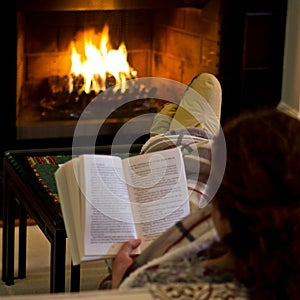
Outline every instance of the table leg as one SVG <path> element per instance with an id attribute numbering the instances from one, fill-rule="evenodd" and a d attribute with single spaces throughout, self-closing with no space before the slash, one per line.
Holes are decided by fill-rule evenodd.
<path id="1" fill-rule="evenodd" d="M 80 265 L 73 266 L 73 264 L 71 264 L 71 292 L 79 292 L 80 290 Z"/>
<path id="2" fill-rule="evenodd" d="M 51 293 L 64 292 L 65 290 L 65 278 L 66 256 L 66 241 L 65 232 L 61 230 L 60 231 L 56 231 L 56 236 L 55 234 L 54 239 L 51 244 L 51 255 L 50 278 L 50 291 Z"/>
<path id="3" fill-rule="evenodd" d="M 15 197 L 11 190 L 10 186 L 10 182 L 7 182 L 8 186 L 6 193 L 5 207 L 6 211 L 5 229 L 4 238 L 5 236 L 4 245 L 5 249 L 3 258 L 5 267 L 4 266 L 5 271 L 4 278 L 6 285 L 14 285 L 14 249 L 15 243 L 14 245 L 15 233 Z"/>
<path id="4" fill-rule="evenodd" d="M 19 228 L 19 251 L 18 272 L 18 276 L 21 280 L 22 279 L 26 277 L 26 259 L 27 251 L 26 247 L 27 235 L 27 212 L 25 208 L 21 205 L 20 204 Z"/>
<path id="5" fill-rule="evenodd" d="M 8 218 L 7 208 L 8 198 L 8 191 L 7 193 L 8 187 L 8 181 L 4 172 L 3 181 L 3 204 L 2 202 L 3 208 L 2 206 L 3 210 L 2 218 L 3 222 L 2 227 L 2 279 L 5 283 L 6 280 L 7 274 L 6 261 L 7 263 L 7 244 Z"/>

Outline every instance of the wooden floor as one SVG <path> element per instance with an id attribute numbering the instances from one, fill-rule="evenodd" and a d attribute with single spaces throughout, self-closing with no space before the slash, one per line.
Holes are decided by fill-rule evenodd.
<path id="1" fill-rule="evenodd" d="M 0 280 L 0 297 L 11 295 L 44 294 L 49 293 L 50 287 L 50 244 L 40 230 L 36 225 L 27 226 L 28 230 L 27 235 L 28 236 L 27 253 L 27 275 L 26 279 L 15 279 L 15 284 L 11 286 L 7 286 Z M 97 290 L 100 282 L 107 274 L 107 269 L 104 261 L 95 261 L 91 262 L 86 262 L 81 265 L 81 291 L 90 291 Z M 68 264 L 66 268 L 66 291 L 69 291 L 70 275 L 70 265 Z M 2 228 L 0 228 L 0 247 L 1 245 L 0 254 L 0 272 L 2 272 Z M 68 250 L 68 243 L 67 245 L 67 262 L 70 261 L 70 256 Z M 16 250 L 17 248 L 18 228 L 16 228 Z M 15 274 L 17 274 L 17 260 L 15 260 Z M 14 256 L 17 257 L 17 250 Z"/>

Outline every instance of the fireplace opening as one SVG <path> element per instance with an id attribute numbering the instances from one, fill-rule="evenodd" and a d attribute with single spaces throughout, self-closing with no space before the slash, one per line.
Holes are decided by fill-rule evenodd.
<path id="1" fill-rule="evenodd" d="M 105 105 L 109 105 L 109 101 L 120 99 L 126 91 L 126 82 L 130 79 L 146 77 L 161 77 L 174 80 L 187 85 L 194 76 L 202 72 L 210 72 L 217 75 L 219 70 L 221 7 L 221 0 L 199 1 L 169 1 L 160 4 L 159 1 L 143 1 L 138 8 L 135 1 L 107 1 L 105 5 L 100 1 L 101 5 L 83 7 L 76 2 L 67 0 L 39 6 L 33 1 L 20 0 L 17 15 L 17 38 L 16 120 L 17 140 L 72 137 L 78 119 L 82 111 L 95 96 L 117 83 L 121 86 L 113 92 Z M 111 135 L 127 120 L 136 115 L 148 112 L 157 112 L 165 102 L 155 98 L 155 90 L 141 90 L 141 95 L 147 94 L 146 101 L 136 101 L 133 106 L 120 108 L 108 121 L 102 133 Z M 144 121 L 150 126 L 152 120 L 149 118 Z M 90 72 L 93 67 L 97 67 L 97 71 Z M 116 7 L 108 5 L 113 2 Z M 119 69 L 115 70 L 115 62 Z"/>

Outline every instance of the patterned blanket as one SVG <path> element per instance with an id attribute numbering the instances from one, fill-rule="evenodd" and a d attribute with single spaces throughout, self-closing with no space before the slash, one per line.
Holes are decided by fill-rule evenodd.
<path id="1" fill-rule="evenodd" d="M 146 286 L 150 292 L 155 300 L 186 300 L 199 299 L 212 300 L 249 300 L 248 291 L 243 287 L 234 283 L 228 282 L 230 283 L 184 283 L 162 284 L 150 284 Z"/>
<path id="2" fill-rule="evenodd" d="M 211 207 L 209 205 L 198 210 L 178 222 L 153 242 L 151 244 L 143 253 L 135 258 L 134 262 L 127 271 L 124 277 L 125 279 L 122 284 L 121 288 L 127 288 L 139 273 L 145 269 L 153 266 L 157 267 L 161 263 L 175 257 L 188 255 L 192 252 L 202 252 L 202 255 L 210 257 L 217 255 L 218 251 L 223 251 L 222 247 L 219 247 L 219 239 L 211 218 Z"/>
<path id="3" fill-rule="evenodd" d="M 186 174 L 188 186 L 190 193 L 190 202 L 192 206 L 192 209 L 206 206 L 210 199 L 207 194 L 207 181 L 210 174 L 211 162 L 211 145 L 214 137 L 205 130 L 198 128 L 181 128 L 151 137 L 143 146 L 141 150 L 141 154 L 175 147 L 179 147 L 181 149 L 183 156 Z"/>
<path id="4" fill-rule="evenodd" d="M 177 256 L 187 255 L 192 252 L 197 251 L 202 251 L 203 256 L 207 255 L 210 257 L 217 254 L 212 252 L 224 251 L 218 241 L 218 236 L 214 227 L 211 215 L 211 206 L 207 192 L 207 181 L 210 174 L 211 158 L 211 145 L 213 137 L 204 130 L 197 128 L 185 128 L 171 131 L 151 137 L 141 149 L 141 154 L 166 149 L 173 147 L 179 147 L 182 151 L 190 194 L 191 214 L 173 226 L 152 243 L 142 254 L 137 257 L 125 275 L 126 279 L 122 284 L 122 288 L 126 288 L 135 277 L 146 268 L 159 265 L 162 262 Z M 219 245 L 214 248 L 213 245 Z"/>

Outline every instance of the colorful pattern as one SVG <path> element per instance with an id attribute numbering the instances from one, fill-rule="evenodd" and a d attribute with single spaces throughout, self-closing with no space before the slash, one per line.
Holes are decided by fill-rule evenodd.
<path id="1" fill-rule="evenodd" d="M 232 273 L 224 271 L 216 266 L 203 265 L 203 260 L 220 256 L 225 253 L 225 249 L 219 241 L 213 226 L 211 218 L 211 206 L 209 205 L 200 209 L 196 213 L 189 215 L 172 227 L 155 241 L 139 256 L 137 256 L 133 264 L 129 269 L 119 289 L 124 291 L 136 287 L 144 287 L 148 288 L 156 300 L 168 300 L 175 299 L 179 300 L 190 299 L 236 299 L 243 300 L 248 299 L 247 290 L 244 286 L 237 282 Z"/>
<path id="2" fill-rule="evenodd" d="M 159 237 L 148 247 L 144 250 L 142 254 L 136 257 L 132 265 L 128 269 L 121 287 L 129 287 L 135 282 L 135 278 L 146 269 L 156 267 L 164 262 L 172 261 L 177 258 L 188 257 L 190 254 L 202 252 L 202 256 L 206 256 L 210 257 L 215 255 L 205 254 L 208 249 L 209 253 L 211 248 L 216 242 L 218 245 L 218 236 L 213 224 L 211 213 L 211 206 L 209 205 L 192 213 L 178 222 Z M 218 252 L 216 249 L 214 252 Z"/>
<path id="3" fill-rule="evenodd" d="M 144 271 L 139 273 L 131 283 L 130 287 L 144 287 L 148 283 L 155 283 L 166 284 L 179 282 L 182 283 L 195 283 L 199 282 L 220 283 L 231 282 L 235 279 L 231 273 L 226 272 L 215 266 L 204 266 L 201 260 L 205 259 L 201 254 L 199 258 L 199 253 L 196 251 L 187 256 L 174 257 L 171 259 L 158 264 L 154 264 L 145 269 Z"/>
<path id="4" fill-rule="evenodd" d="M 61 155 L 59 156 L 27 156 L 26 158 L 28 161 L 39 181 L 48 193 L 54 200 L 55 202 L 59 202 L 59 200 L 57 188 L 54 175 L 55 172 L 59 166 L 59 164 L 62 164 L 71 159 L 73 157 L 70 155 Z"/>
<path id="5" fill-rule="evenodd" d="M 235 283 L 229 282 L 227 283 L 184 283 L 162 284 L 148 284 L 147 287 L 155 300 L 170 300 L 174 299 L 178 300 L 197 299 L 203 299 L 207 300 L 211 299 L 226 300 L 244 300 L 249 299 L 249 297 L 246 289 Z"/>

